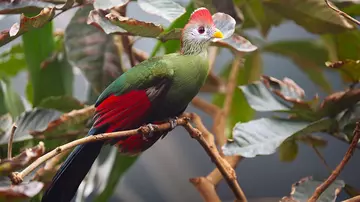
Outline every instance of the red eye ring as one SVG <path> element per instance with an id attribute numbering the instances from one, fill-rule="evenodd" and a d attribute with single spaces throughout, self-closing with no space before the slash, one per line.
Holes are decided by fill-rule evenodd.
<path id="1" fill-rule="evenodd" d="M 202 34 L 206 31 L 205 30 L 204 26 L 200 26 L 198 29 L 198 31 L 201 35 Z"/>

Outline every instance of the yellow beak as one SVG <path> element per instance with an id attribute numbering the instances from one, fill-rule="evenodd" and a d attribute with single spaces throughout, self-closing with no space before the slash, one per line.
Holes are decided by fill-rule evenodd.
<path id="1" fill-rule="evenodd" d="M 223 38 L 224 37 L 222 32 L 218 29 L 217 28 L 214 34 L 213 33 L 213 38 Z"/>

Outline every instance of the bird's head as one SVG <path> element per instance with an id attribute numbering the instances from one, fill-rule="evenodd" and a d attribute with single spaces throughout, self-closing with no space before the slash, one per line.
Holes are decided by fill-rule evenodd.
<path id="1" fill-rule="evenodd" d="M 223 38 L 223 33 L 215 27 L 215 25 L 213 21 L 212 16 L 208 9 L 204 8 L 198 8 L 192 13 L 188 22 L 185 26 L 182 32 L 181 41 L 181 53 L 187 55 L 194 54 L 198 54 L 204 52 L 207 48 L 210 41 L 215 38 Z"/>

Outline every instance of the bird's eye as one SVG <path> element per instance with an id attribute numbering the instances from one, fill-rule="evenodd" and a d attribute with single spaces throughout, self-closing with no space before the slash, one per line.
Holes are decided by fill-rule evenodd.
<path id="1" fill-rule="evenodd" d="M 202 26 L 201 25 L 198 29 L 198 31 L 201 35 L 202 34 L 205 32 L 205 28 Z"/>

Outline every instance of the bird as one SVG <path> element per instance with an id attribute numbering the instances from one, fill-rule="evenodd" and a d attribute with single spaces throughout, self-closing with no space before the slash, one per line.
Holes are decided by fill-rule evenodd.
<path id="1" fill-rule="evenodd" d="M 180 41 L 181 47 L 178 52 L 150 58 L 136 65 L 114 80 L 99 96 L 95 104 L 95 113 L 93 119 L 93 124 L 88 133 L 89 136 L 104 133 L 133 129 L 143 126 L 170 121 L 172 128 L 174 127 L 174 120 L 184 112 L 190 102 L 198 93 L 204 84 L 209 72 L 209 63 L 207 49 L 212 39 L 220 39 L 224 37 L 223 33 L 215 26 L 212 16 L 208 9 L 202 7 L 193 11 L 187 23 L 182 30 Z M 155 131 L 146 136 L 139 134 L 127 137 L 113 139 L 106 141 L 99 141 L 78 145 L 69 155 L 55 175 L 43 195 L 42 202 L 66 202 L 72 200 L 80 184 L 90 169 L 104 145 L 109 144 L 117 147 L 119 151 L 125 155 L 137 155 L 145 151 L 161 138 L 162 138 L 171 130 L 163 132 Z"/>

